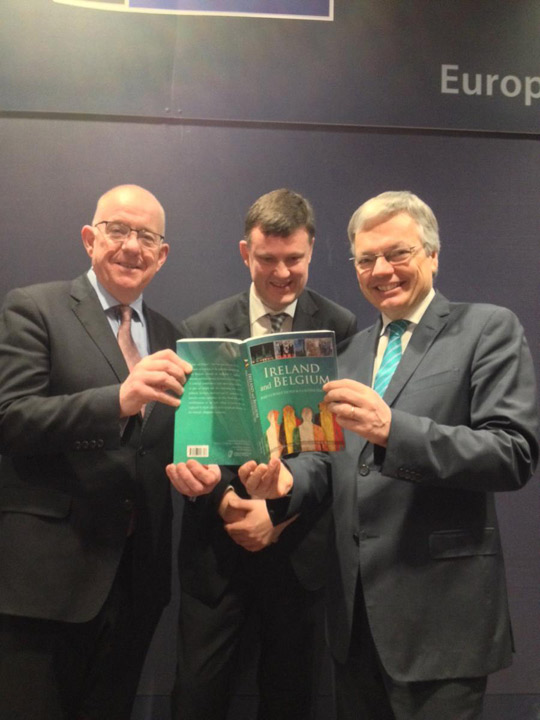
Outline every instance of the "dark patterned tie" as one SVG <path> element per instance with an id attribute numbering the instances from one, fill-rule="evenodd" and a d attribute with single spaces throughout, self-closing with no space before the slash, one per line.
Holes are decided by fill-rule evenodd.
<path id="1" fill-rule="evenodd" d="M 278 333 L 281 329 L 284 322 L 288 315 L 287 313 L 280 313 L 274 314 L 268 313 L 268 317 L 269 317 L 272 330 L 273 333 Z"/>
<path id="2" fill-rule="evenodd" d="M 132 308 L 127 305 L 119 305 L 118 310 L 120 324 L 117 336 L 118 343 L 130 372 L 135 364 L 141 360 L 141 356 L 133 339 L 131 331 Z"/>
<path id="3" fill-rule="evenodd" d="M 373 388 L 382 398 L 400 361 L 402 354 L 402 346 L 401 342 L 403 334 L 409 325 L 409 321 L 405 320 L 392 321 L 388 326 L 389 338 L 387 346 L 382 359 L 380 367 L 375 378 Z"/>

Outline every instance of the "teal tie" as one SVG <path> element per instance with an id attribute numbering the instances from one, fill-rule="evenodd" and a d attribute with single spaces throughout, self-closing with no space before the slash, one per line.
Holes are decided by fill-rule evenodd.
<path id="1" fill-rule="evenodd" d="M 375 378 L 373 388 L 382 398 L 400 361 L 402 354 L 402 347 L 401 342 L 402 336 L 409 324 L 407 320 L 392 321 L 388 326 L 389 336 L 388 344 L 382 359 L 380 367 Z"/>

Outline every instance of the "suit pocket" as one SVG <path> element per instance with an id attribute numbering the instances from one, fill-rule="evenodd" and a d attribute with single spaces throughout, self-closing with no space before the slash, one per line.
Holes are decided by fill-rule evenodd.
<path id="1" fill-rule="evenodd" d="M 461 378 L 461 369 L 456 367 L 457 368 L 451 368 L 434 373 L 425 375 L 415 375 L 408 384 L 407 389 L 410 392 L 421 391 L 441 385 L 452 384 L 456 384 Z"/>
<path id="2" fill-rule="evenodd" d="M 430 556 L 434 559 L 441 559 L 489 555 L 497 555 L 499 551 L 499 544 L 498 535 L 495 529 L 488 527 L 483 529 L 481 533 L 474 533 L 468 530 L 454 530 L 433 532 L 429 538 L 429 548 Z"/>
<path id="3" fill-rule="evenodd" d="M 69 514 L 72 501 L 71 496 L 56 490 L 37 487 L 27 487 L 9 486 L 0 488 L 0 511 L 32 514 L 55 518 L 64 518 Z"/>

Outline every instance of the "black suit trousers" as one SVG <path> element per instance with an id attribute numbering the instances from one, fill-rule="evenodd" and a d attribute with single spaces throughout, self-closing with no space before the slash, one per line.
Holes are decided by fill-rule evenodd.
<path id="1" fill-rule="evenodd" d="M 129 547 L 124 555 L 109 596 L 97 616 L 87 623 L 70 623 L 31 618 L 0 615 L 0 718 L 6 720 L 129 720 L 145 656 L 161 612 L 147 608 L 144 613 L 135 610 L 132 603 L 131 553 Z"/>
<path id="2" fill-rule="evenodd" d="M 177 680 L 173 695 L 173 720 L 225 720 L 234 688 L 234 674 L 241 645 L 242 632 L 247 622 L 253 620 L 258 624 L 259 658 L 258 670 L 259 704 L 258 720 L 310 720 L 314 715 L 315 684 L 324 645 L 323 619 L 324 609 L 324 590 L 309 591 L 302 587 L 294 573 L 287 555 L 277 545 L 254 554 L 245 553 L 226 591 L 216 605 L 208 605 L 184 592 L 181 598 Z"/>
<path id="3" fill-rule="evenodd" d="M 417 682 L 397 682 L 387 674 L 379 658 L 369 626 L 360 579 L 358 579 L 355 601 L 355 611 L 350 651 L 346 663 L 333 662 L 336 688 L 336 720 L 425 720 L 481 720 L 484 695 L 488 677 L 468 678 L 454 678 Z"/>

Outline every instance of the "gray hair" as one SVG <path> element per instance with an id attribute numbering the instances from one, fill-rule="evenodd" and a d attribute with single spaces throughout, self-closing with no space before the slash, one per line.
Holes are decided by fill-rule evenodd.
<path id="1" fill-rule="evenodd" d="M 427 255 L 432 255 L 440 252 L 440 244 L 438 224 L 434 214 L 430 207 L 418 197 L 409 191 L 386 191 L 366 201 L 353 213 L 348 225 L 348 237 L 353 254 L 356 233 L 369 230 L 376 225 L 402 212 L 407 213 L 417 224 L 422 244 Z"/>
<path id="2" fill-rule="evenodd" d="M 283 237 L 287 237 L 300 228 L 305 228 L 308 233 L 310 245 L 313 241 L 315 233 L 315 222 L 313 209 L 310 203 L 301 195 L 285 188 L 281 188 L 265 194 L 258 198 L 249 209 L 245 218 L 244 239 L 250 245 L 250 233 L 256 226 L 266 235 L 277 235 Z"/>

